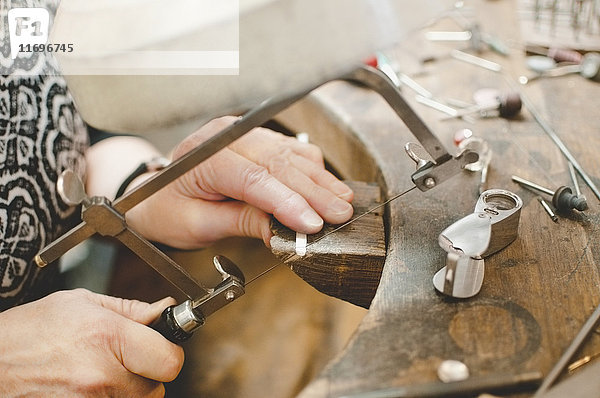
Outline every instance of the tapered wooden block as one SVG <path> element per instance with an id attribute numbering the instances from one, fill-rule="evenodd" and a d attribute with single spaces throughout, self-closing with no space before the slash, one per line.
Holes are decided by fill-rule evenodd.
<path id="1" fill-rule="evenodd" d="M 270 240 L 272 252 L 282 260 L 299 276 L 322 293 L 368 308 L 374 296 L 380 280 L 386 253 L 385 233 L 383 219 L 383 206 L 333 233 L 326 235 L 340 226 L 326 224 L 320 233 L 308 236 L 306 252 L 305 256 L 293 256 L 296 251 L 296 233 L 273 219 L 272 228 L 274 235 Z M 352 181 L 345 181 L 355 193 L 353 202 L 354 212 L 353 218 L 365 213 L 381 203 L 380 187 L 375 184 Z"/>

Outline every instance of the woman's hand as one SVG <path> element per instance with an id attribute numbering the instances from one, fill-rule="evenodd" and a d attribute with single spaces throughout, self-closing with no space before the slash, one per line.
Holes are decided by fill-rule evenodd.
<path id="1" fill-rule="evenodd" d="M 219 239 L 230 236 L 246 236 L 262 238 L 267 246 L 271 236 L 269 214 L 273 214 L 283 224 L 296 231 L 306 233 L 316 233 L 323 227 L 323 220 L 330 223 L 341 223 L 347 221 L 353 213 L 351 202 L 354 192 L 325 169 L 321 152 L 317 147 L 263 128 L 256 128 L 228 147 L 219 152 L 134 208 L 127 213 L 127 222 L 147 238 L 181 248 L 194 248 L 207 245 Z M 216 133 L 235 121 L 235 117 L 226 117 L 213 120 L 182 142 L 174 152 L 174 159 L 180 157 Z"/>

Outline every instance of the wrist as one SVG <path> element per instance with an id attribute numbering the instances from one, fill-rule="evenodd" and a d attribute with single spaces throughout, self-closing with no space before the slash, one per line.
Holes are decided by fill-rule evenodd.
<path id="1" fill-rule="evenodd" d="M 119 187 L 115 196 L 115 199 L 119 198 L 128 191 L 139 185 L 144 181 L 148 179 L 169 165 L 170 161 L 162 156 L 152 158 L 148 161 L 143 162 L 125 178 Z"/>

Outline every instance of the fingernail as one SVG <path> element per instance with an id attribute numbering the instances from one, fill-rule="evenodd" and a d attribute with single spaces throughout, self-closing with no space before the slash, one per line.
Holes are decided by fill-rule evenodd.
<path id="1" fill-rule="evenodd" d="M 300 217 L 302 221 L 307 227 L 312 228 L 321 228 L 323 225 L 323 221 L 315 212 L 311 210 L 307 210 Z"/>
<path id="2" fill-rule="evenodd" d="M 336 199 L 329 205 L 328 210 L 336 214 L 343 214 L 349 212 L 352 208 L 352 207 L 349 203 L 345 201 L 340 199 Z"/>
<path id="3" fill-rule="evenodd" d="M 346 198 L 350 197 L 353 193 L 353 192 L 347 185 L 340 181 L 337 181 L 332 188 L 333 193 L 334 193 L 339 197 Z"/>

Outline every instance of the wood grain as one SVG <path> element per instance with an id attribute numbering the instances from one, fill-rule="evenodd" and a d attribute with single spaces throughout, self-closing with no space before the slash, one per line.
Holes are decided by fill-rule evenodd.
<path id="1" fill-rule="evenodd" d="M 295 232 L 285 227 L 274 219 L 271 228 L 274 234 L 270 242 L 273 253 L 280 259 L 288 259 L 285 264 L 304 280 L 321 292 L 363 307 L 368 308 L 375 294 L 382 271 L 386 253 L 383 217 L 383 211 L 379 209 L 364 216 L 335 233 L 325 236 L 339 226 L 333 225 L 325 225 L 322 231 L 309 237 L 306 255 L 302 257 L 294 256 L 290 257 L 295 251 Z M 346 180 L 346 184 L 354 190 L 354 217 L 361 215 L 376 207 L 380 202 L 380 187 L 374 184 Z"/>
<path id="2" fill-rule="evenodd" d="M 490 144 L 493 152 L 487 187 L 506 189 L 518 194 L 524 201 L 517 239 L 505 249 L 486 259 L 486 273 L 481 293 L 469 300 L 450 300 L 436 293 L 431 282 L 432 275 L 444 264 L 444 253 L 437 244 L 437 235 L 447 226 L 471 212 L 478 196 L 479 175 L 465 172 L 426 193 L 415 191 L 390 204 L 385 213 L 388 249 L 380 284 L 369 311 L 343 353 L 302 392 L 301 397 L 327 397 L 397 386 L 436 382 L 436 367 L 444 359 L 457 359 L 465 362 L 474 376 L 540 371 L 547 374 L 600 300 L 600 221 L 598 201 L 587 187 L 582 188 L 589 200 L 589 211 L 563 214 L 558 223 L 552 222 L 532 194 L 511 181 L 510 176 L 515 174 L 552 188 L 571 184 L 565 159 L 526 109 L 515 119 L 487 118 L 470 125 L 461 120 L 439 121 L 441 113 L 415 103 L 411 90 L 402 88 L 412 105 L 448 148 L 453 148 L 452 138 L 457 129 L 468 127 Z M 403 144 L 414 139 L 407 128 L 375 93 L 357 86 L 337 82 L 322 88 L 277 119 L 291 130 L 311 132 L 311 141 L 321 145 L 328 159 L 348 179 L 359 179 L 362 172 L 356 157 L 348 154 L 337 142 L 360 141 L 355 147 L 364 152 L 365 167 L 384 190 L 383 200 L 409 188 L 414 165 L 403 153 Z M 459 44 L 425 42 L 419 31 L 392 53 L 402 69 L 439 97 L 472 102 L 472 93 L 486 86 L 509 91 L 508 81 L 527 74 L 523 53 L 514 49 L 508 59 L 489 52 L 479 55 L 503 65 L 503 73 L 496 73 L 452 59 L 446 55 Z M 522 88 L 594 181 L 600 183 L 598 156 L 600 149 L 600 115 L 597 111 L 599 84 L 575 75 L 552 79 L 541 79 Z M 507 42 L 519 43 L 514 1 L 495 2 L 475 0 L 469 3 L 484 32 L 495 34 Z M 582 350 L 581 356 L 600 352 L 600 338 L 594 334 Z M 446 19 L 433 26 L 431 30 L 456 30 L 456 22 Z M 418 60 L 431 56 L 437 61 L 421 64 Z M 526 397 L 531 393 L 524 392 L 513 396 Z"/>

